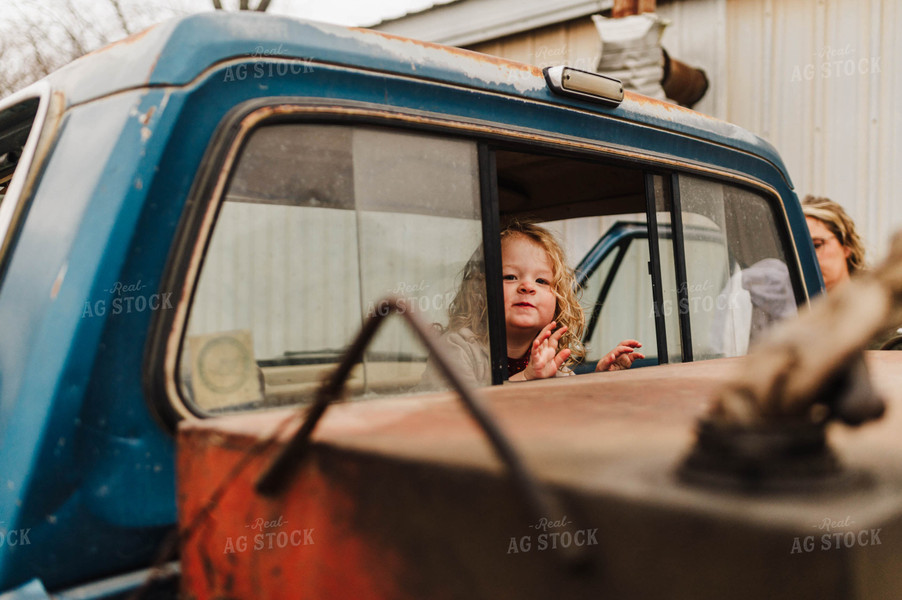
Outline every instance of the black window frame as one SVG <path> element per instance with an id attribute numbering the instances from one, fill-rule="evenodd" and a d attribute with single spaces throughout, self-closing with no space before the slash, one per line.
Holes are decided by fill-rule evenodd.
<path id="1" fill-rule="evenodd" d="M 226 190 L 235 171 L 235 161 L 256 128 L 284 122 L 324 124 L 369 125 L 466 139 L 477 144 L 489 319 L 492 385 L 502 384 L 506 377 L 506 356 L 500 263 L 500 219 L 495 154 L 502 150 L 596 162 L 641 171 L 645 184 L 646 208 L 649 225 L 649 244 L 657 244 L 654 215 L 654 192 L 650 179 L 656 174 L 664 177 L 672 189 L 679 189 L 679 178 L 682 174 L 727 182 L 731 185 L 750 190 L 764 198 L 774 217 L 778 239 L 783 248 L 792 248 L 792 239 L 779 196 L 766 183 L 752 181 L 728 170 L 692 164 L 689 160 L 677 162 L 650 154 L 625 155 L 622 151 L 601 143 L 588 148 L 545 131 L 538 132 L 513 128 L 485 127 L 484 123 L 462 119 L 437 118 L 432 122 L 408 111 L 360 102 L 311 101 L 306 98 L 271 97 L 249 100 L 232 108 L 217 128 L 194 180 L 168 256 L 162 284 L 178 298 L 196 287 L 199 268 L 192 282 L 187 279 L 192 249 L 198 248 L 196 238 L 210 204 L 216 202 L 215 220 L 224 198 L 213 196 L 216 189 Z M 179 342 L 175 357 L 169 355 L 170 339 L 183 339 L 186 321 L 174 332 L 177 311 L 157 311 L 153 317 L 145 351 L 144 386 L 153 412 L 172 433 L 177 422 L 186 417 L 204 418 L 210 415 L 193 410 L 192 403 L 182 398 L 176 381 L 169 381 L 166 364 L 168 360 L 180 361 L 183 342 Z M 656 328 L 659 364 L 667 363 L 666 336 L 661 298 L 660 255 L 654 251 L 649 267 L 656 292 Z M 794 251 L 786 254 L 791 263 L 789 271 L 797 306 L 808 300 L 797 255 Z M 263 112 L 269 113 L 249 129 L 243 125 L 244 119 Z M 211 240 L 212 226 L 203 241 L 200 254 L 205 254 Z M 184 302 L 184 313 L 190 314 L 192 298 Z M 171 393 L 175 389 L 180 407 L 174 406 Z M 680 328 L 689 332 L 689 315 Z M 679 205 L 671 198 L 671 211 L 678 211 Z M 349 107 L 364 107 L 366 111 L 348 111 Z M 684 263 L 680 283 L 686 280 Z M 230 171 L 223 169 L 231 160 Z M 682 237 L 678 244 L 683 253 Z"/>

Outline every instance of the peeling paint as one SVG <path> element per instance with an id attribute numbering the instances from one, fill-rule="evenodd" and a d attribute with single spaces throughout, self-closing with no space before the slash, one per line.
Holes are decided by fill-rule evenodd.
<path id="1" fill-rule="evenodd" d="M 166 89 L 161 101 L 159 105 L 159 109 L 161 113 L 165 110 L 171 95 L 171 90 Z"/>
<path id="2" fill-rule="evenodd" d="M 156 106 L 152 106 L 144 113 L 137 112 L 137 109 L 132 109 L 130 114 L 137 117 L 142 126 L 141 131 L 141 142 L 145 144 L 152 134 L 152 130 L 148 126 L 148 124 L 152 118 L 156 110 Z"/>
<path id="3" fill-rule="evenodd" d="M 126 46 L 136 42 L 143 38 L 159 25 L 158 24 L 154 24 L 139 32 L 135 33 L 106 45 L 100 48 L 87 53 L 82 56 L 94 56 L 103 54 L 113 48 L 121 46 Z"/>
<path id="4" fill-rule="evenodd" d="M 359 28 L 339 29 L 308 22 L 311 27 L 317 28 L 324 33 L 337 37 L 343 37 L 375 46 L 391 55 L 403 63 L 407 63 L 413 71 L 423 67 L 430 67 L 455 72 L 461 72 L 469 78 L 488 84 L 511 86 L 520 92 L 544 90 L 546 86 L 542 72 L 538 67 L 462 49 L 444 46 L 433 43 L 414 40 L 377 31 Z"/>
<path id="5" fill-rule="evenodd" d="M 753 145 L 759 145 L 762 140 L 750 132 L 735 125 L 712 116 L 697 112 L 677 104 L 638 94 L 634 92 L 626 91 L 622 105 L 625 109 L 673 123 L 677 123 L 682 126 L 715 133 L 722 136 L 736 140 L 740 140 Z"/>
<path id="6" fill-rule="evenodd" d="M 50 292 L 50 296 L 51 300 L 55 300 L 58 294 L 67 271 L 68 263 L 64 263 L 61 268 L 53 284 Z"/>

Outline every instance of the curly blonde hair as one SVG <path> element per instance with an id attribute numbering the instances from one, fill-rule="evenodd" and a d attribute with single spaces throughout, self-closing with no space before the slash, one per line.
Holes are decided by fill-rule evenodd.
<path id="1" fill-rule="evenodd" d="M 854 222 L 839 204 L 825 197 L 818 197 L 808 194 L 802 201 L 802 208 L 805 216 L 816 219 L 821 222 L 834 234 L 841 245 L 849 249 L 850 253 L 846 261 L 849 274 L 853 275 L 866 268 L 865 251 L 862 241 L 856 230 Z"/>
<path id="2" fill-rule="evenodd" d="M 552 233 L 539 225 L 523 221 L 512 221 L 501 232 L 501 241 L 519 234 L 539 245 L 547 254 L 552 265 L 553 280 L 551 289 L 557 301 L 553 319 L 559 327 L 564 326 L 568 328 L 559 342 L 559 349 L 570 348 L 572 354 L 565 365 L 569 366 L 582 361 L 586 352 L 581 340 L 585 325 L 585 317 L 578 298 L 578 288 L 573 270 L 568 267 L 564 251 Z M 488 345 L 487 311 L 483 253 L 481 246 L 473 255 L 465 266 L 461 285 L 450 305 L 448 330 L 470 329 L 481 343 Z"/>

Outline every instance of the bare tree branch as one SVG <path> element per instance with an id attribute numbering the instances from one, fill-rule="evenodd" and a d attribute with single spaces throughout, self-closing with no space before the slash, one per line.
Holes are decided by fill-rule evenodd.
<path id="1" fill-rule="evenodd" d="M 148 2 L 144 0 L 58 0 L 39 2 L 28 0 L 3 0 L 3 17 L 0 21 L 0 57 L 0 97 L 4 97 L 24 87 L 66 64 L 74 59 L 125 35 L 130 35 L 161 20 L 181 13 L 192 12 L 186 0 L 165 0 L 161 2 Z M 221 0 L 213 0 L 215 4 L 221 4 Z"/>
<path id="2" fill-rule="evenodd" d="M 39 76 L 45 75 L 52 70 L 42 50 L 42 45 L 35 34 L 36 28 L 32 22 L 28 19 L 27 25 L 23 32 L 29 43 L 33 51 L 34 59 L 39 69 Z"/>
<path id="3" fill-rule="evenodd" d="M 80 14 L 76 13 L 71 5 L 69 5 L 69 18 L 60 17 L 59 15 L 53 15 L 56 22 L 64 32 L 72 44 L 71 59 L 84 55 L 89 51 L 84 40 L 84 33 L 85 25 Z"/>
<path id="4" fill-rule="evenodd" d="M 265 12 L 268 8 L 271 2 L 271 0 L 260 0 L 259 4 L 255 10 L 259 12 Z"/>
<path id="5" fill-rule="evenodd" d="M 119 20 L 123 30 L 126 35 L 130 35 L 134 32 L 131 30 L 120 5 L 119 0 L 108 0 L 114 9 Z"/>

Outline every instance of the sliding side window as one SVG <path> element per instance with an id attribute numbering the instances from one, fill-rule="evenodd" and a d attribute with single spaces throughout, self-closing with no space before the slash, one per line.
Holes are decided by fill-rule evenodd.
<path id="1" fill-rule="evenodd" d="M 771 206 L 762 195 L 726 183 L 687 176 L 679 176 L 679 197 L 685 244 L 687 294 L 683 301 L 683 310 L 689 313 L 691 325 L 692 353 L 695 360 L 745 354 L 751 345 L 774 323 L 796 314 L 797 295 L 790 272 L 791 260 L 778 232 L 778 226 Z"/>
<path id="2" fill-rule="evenodd" d="M 634 366 L 681 362 L 742 355 L 774 323 L 795 314 L 797 301 L 804 297 L 793 274 L 795 267 L 780 230 L 786 228 L 773 209 L 777 204 L 763 195 L 730 183 L 670 172 L 648 172 L 637 166 L 498 150 L 497 157 L 501 222 L 517 218 L 538 222 L 557 234 L 576 270 L 586 327 L 582 338 L 586 352 L 584 363 L 573 366 L 577 372 L 592 371 L 598 360 L 624 339 L 639 339 L 646 357 Z"/>

